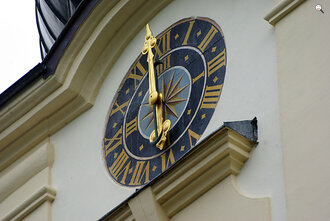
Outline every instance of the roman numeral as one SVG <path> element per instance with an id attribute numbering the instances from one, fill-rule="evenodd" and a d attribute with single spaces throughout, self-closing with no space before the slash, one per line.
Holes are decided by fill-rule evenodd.
<path id="1" fill-rule="evenodd" d="M 110 114 L 110 116 L 111 116 L 117 112 L 120 111 L 124 117 L 125 111 L 122 109 L 125 107 L 129 104 L 129 100 L 124 103 L 120 105 L 119 106 L 116 100 L 113 106 L 113 107 L 117 106 L 115 107 L 117 108 L 113 108 Z"/>
<path id="2" fill-rule="evenodd" d="M 208 76 L 209 76 L 219 69 L 220 68 L 225 65 L 226 61 L 226 59 L 225 48 L 224 50 L 211 60 L 208 63 Z"/>
<path id="3" fill-rule="evenodd" d="M 193 131 L 189 129 L 188 130 L 189 139 L 190 143 L 190 147 L 192 148 L 195 143 L 199 140 L 200 136 L 201 135 L 199 135 Z M 193 137 L 196 141 L 194 143 L 192 139 Z"/>
<path id="4" fill-rule="evenodd" d="M 218 31 L 213 25 L 202 41 L 198 47 L 203 53 L 210 42 L 213 38 L 214 36 Z"/>
<path id="5" fill-rule="evenodd" d="M 224 85 L 220 84 L 222 85 L 208 86 L 206 86 L 206 88 L 204 96 L 202 102 L 201 108 L 213 108 L 213 110 L 216 106 L 220 96 L 222 87 Z"/>
<path id="6" fill-rule="evenodd" d="M 142 79 L 143 77 L 146 73 L 146 71 L 140 62 L 139 60 L 135 66 L 134 66 L 130 72 L 130 73 L 128 77 L 129 78 L 134 79 L 134 83 L 135 89 L 136 89 L 139 83 Z"/>
<path id="7" fill-rule="evenodd" d="M 175 162 L 175 160 L 172 149 L 171 148 L 169 152 L 168 150 L 168 156 L 166 151 L 163 155 L 161 155 L 162 168 L 162 172 L 166 170 L 169 166 L 174 164 Z"/>
<path id="8" fill-rule="evenodd" d="M 130 185 L 139 185 L 144 184 L 150 181 L 149 178 L 149 164 L 150 166 L 149 160 L 147 163 L 145 167 L 144 166 L 145 163 L 145 161 L 137 161 L 137 163 L 134 170 L 131 180 L 129 184 Z M 144 181 L 142 184 L 142 180 L 144 177 Z M 143 170 L 143 166 L 144 168 Z"/>
<path id="9" fill-rule="evenodd" d="M 156 53 L 157 54 L 159 58 L 164 54 L 171 50 L 170 45 L 170 34 L 171 30 L 169 31 L 161 37 L 158 41 L 159 43 L 155 45 L 155 49 Z"/>
<path id="10" fill-rule="evenodd" d="M 203 70 L 203 72 L 194 78 L 193 79 L 193 84 L 198 80 L 204 76 L 205 75 L 204 72 Z"/>
<path id="11" fill-rule="evenodd" d="M 182 45 L 187 45 L 187 42 L 191 32 L 193 26 L 195 22 L 196 21 L 190 21 L 189 26 L 187 31 L 183 42 Z"/>
<path id="12" fill-rule="evenodd" d="M 127 164 L 126 163 L 129 158 L 123 148 L 121 152 L 115 161 L 109 169 L 110 172 L 116 180 L 117 180 L 119 176 L 123 173 L 123 176 L 120 182 L 123 184 L 125 184 L 125 182 L 129 168 L 131 163 L 129 160 Z"/>
<path id="13" fill-rule="evenodd" d="M 171 67 L 170 60 L 170 56 L 172 55 L 170 55 L 166 56 L 163 60 L 163 64 L 159 64 L 156 68 L 157 72 L 157 75 L 159 75 L 164 71 Z"/>
<path id="14" fill-rule="evenodd" d="M 105 146 L 105 156 L 106 156 L 111 152 L 117 147 L 122 144 L 122 125 L 121 127 L 116 133 L 113 138 L 107 139 L 109 138 L 105 138 L 105 143 L 108 142 Z"/>
<path id="15" fill-rule="evenodd" d="M 132 133 L 137 130 L 137 118 L 136 116 L 133 120 L 126 124 L 126 138 Z"/>

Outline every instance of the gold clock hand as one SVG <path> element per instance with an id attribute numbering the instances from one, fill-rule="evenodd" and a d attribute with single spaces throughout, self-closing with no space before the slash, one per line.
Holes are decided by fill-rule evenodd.
<path id="1" fill-rule="evenodd" d="M 150 136 L 150 141 L 153 141 L 153 137 L 157 138 L 158 136 L 162 131 L 162 125 L 163 121 L 162 116 L 162 97 L 158 92 L 156 88 L 156 78 L 154 68 L 154 56 L 152 50 L 152 49 L 156 44 L 157 39 L 153 37 L 149 24 L 147 24 L 146 29 L 145 41 L 144 46 L 142 52 L 142 54 L 148 54 L 147 58 L 149 75 L 149 105 L 154 105 L 154 109 L 156 113 L 154 113 L 156 117 L 156 131 L 154 136 Z"/>
<path id="2" fill-rule="evenodd" d="M 162 150 L 165 145 L 166 137 L 171 124 L 169 120 L 163 121 L 163 106 L 162 101 L 163 99 L 162 94 L 157 91 L 156 78 L 154 67 L 154 57 L 152 49 L 156 44 L 157 39 L 153 37 L 149 24 L 147 24 L 146 29 L 145 41 L 143 49 L 141 54 L 148 54 L 147 60 L 148 64 L 149 78 L 149 105 L 154 105 L 155 125 L 155 129 L 150 136 L 149 140 L 152 144 L 156 139 L 157 141 L 156 146 Z M 161 137 L 157 136 L 160 135 Z"/>
<path id="3" fill-rule="evenodd" d="M 145 41 L 144 46 L 142 52 L 142 54 L 148 54 L 147 60 L 148 64 L 149 78 L 149 104 L 152 105 L 157 102 L 158 98 L 158 93 L 156 89 L 156 82 L 154 68 L 154 56 L 152 50 L 153 47 L 155 46 L 157 39 L 153 37 L 149 24 L 147 24 L 146 29 Z"/>

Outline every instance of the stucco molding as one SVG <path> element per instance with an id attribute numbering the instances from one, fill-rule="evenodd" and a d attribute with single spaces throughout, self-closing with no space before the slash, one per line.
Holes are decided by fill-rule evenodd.
<path id="1" fill-rule="evenodd" d="M 145 189 L 139 194 L 131 200 L 128 203 L 129 206 L 135 219 L 135 220 L 154 221 L 169 221 L 168 217 L 163 209 L 157 201 L 151 188 L 152 187 L 149 187 Z"/>
<path id="2" fill-rule="evenodd" d="M 107 216 L 99 220 L 108 221 L 136 221 L 136 220 L 133 215 L 131 209 L 128 204 L 129 203 L 125 203 L 116 208 Z"/>
<path id="3" fill-rule="evenodd" d="M 16 220 L 20 220 L 43 203 L 46 201 L 53 202 L 55 198 L 56 194 L 56 190 L 53 188 L 49 186 L 43 186 L 29 197 L 27 198 L 18 205 L 15 208 L 2 218 L 3 221 Z"/>
<path id="4" fill-rule="evenodd" d="M 271 9 L 271 11 L 266 14 L 264 18 L 267 21 L 272 25 L 274 25 L 283 18 L 291 12 L 302 3 L 306 0 L 283 0 L 281 1 Z"/>
<path id="5" fill-rule="evenodd" d="M 207 191 L 227 177 L 231 175 L 237 175 L 244 163 L 249 157 L 249 153 L 254 144 L 239 134 L 229 128 L 225 127 L 213 135 L 196 147 L 179 165 L 174 168 L 174 171 L 167 174 L 152 187 L 157 200 L 164 209 L 169 217 L 173 216 Z"/>
<path id="6" fill-rule="evenodd" d="M 150 19 L 172 0 L 165 0 L 156 1 L 146 0 L 130 0 L 112 1 L 100 0 L 90 14 L 79 28 L 68 46 L 61 59 L 53 76 L 49 77 L 45 82 L 38 82 L 5 106 L 0 111 L 0 172 L 16 159 L 48 136 L 53 134 L 92 106 L 95 100 L 103 81 L 127 44 Z"/>
<path id="7" fill-rule="evenodd" d="M 37 174 L 44 169 L 53 165 L 54 159 L 54 149 L 52 145 L 47 141 L 46 141 L 32 150 L 24 156 L 18 159 L 16 163 L 11 165 L 7 169 L 0 172 L 0 191 L 1 193 L 0 198 L 0 202 L 4 200 L 7 196 L 13 192 Z"/>
<path id="8" fill-rule="evenodd" d="M 250 198 L 241 193 L 236 182 L 236 178 L 244 164 L 249 158 L 254 143 L 231 129 L 227 127 L 223 127 L 198 145 L 187 155 L 148 186 L 134 195 L 120 206 L 109 213 L 101 220 L 127 220 L 125 219 L 118 219 L 118 214 L 132 214 L 136 221 L 145 220 L 147 216 L 154 220 L 167 220 L 172 218 L 186 209 L 197 200 L 217 186 L 221 185 L 223 196 L 222 202 L 230 201 L 229 205 L 238 205 L 238 208 L 252 208 L 245 211 L 243 217 L 246 212 L 251 213 L 251 217 L 246 217 L 246 220 L 252 220 L 257 217 L 263 217 L 255 220 L 270 220 L 270 206 L 268 198 Z M 139 202 L 150 204 L 149 206 L 139 204 Z M 235 211 L 241 216 L 240 211 Z M 237 216 L 234 213 L 232 217 Z"/>
<path id="9" fill-rule="evenodd" d="M 52 187 L 51 168 L 54 162 L 54 147 L 47 139 L 23 155 L 5 169 L 0 172 L 0 220 L 20 220 L 28 215 L 35 210 L 45 202 L 53 202 L 56 195 L 56 190 Z M 45 212 L 42 214 L 50 214 L 51 207 L 49 206 L 42 209 Z"/>

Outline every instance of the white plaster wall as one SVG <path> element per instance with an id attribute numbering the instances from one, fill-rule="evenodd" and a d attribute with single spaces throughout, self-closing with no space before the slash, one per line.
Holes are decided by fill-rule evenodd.
<path id="1" fill-rule="evenodd" d="M 297 8 L 276 24 L 276 40 L 278 44 L 277 50 L 278 54 L 279 98 L 281 121 L 282 146 L 284 155 L 284 171 L 288 220 L 314 220 L 323 221 L 330 220 L 330 166 L 329 162 L 330 156 L 330 114 L 330 76 L 329 72 L 330 64 L 330 46 L 329 42 L 330 32 L 330 1 L 326 0 L 305 1 Z M 315 10 L 316 4 L 321 4 L 324 13 Z"/>
<path id="2" fill-rule="evenodd" d="M 263 15 L 273 6 L 273 0 L 228 1 L 212 0 L 178 0 L 172 2 L 155 17 L 150 22 L 154 35 L 158 34 L 169 26 L 182 18 L 194 16 L 208 17 L 216 21 L 222 28 L 225 38 L 227 50 L 227 68 L 225 81 L 220 101 L 211 121 L 202 138 L 206 136 L 221 126 L 224 121 L 231 121 L 251 119 L 255 116 L 258 116 L 259 134 L 259 144 L 242 170 L 237 180 L 242 192 L 251 197 L 271 196 L 272 220 L 285 220 L 285 202 L 282 166 L 282 153 L 280 139 L 276 62 L 276 52 L 273 28 L 263 19 Z M 143 28 L 127 47 L 110 72 L 103 84 L 93 107 L 50 138 L 55 148 L 55 161 L 53 167 L 53 184 L 57 190 L 57 197 L 53 204 L 53 220 L 94 220 L 101 217 L 129 196 L 135 190 L 120 187 L 112 181 L 106 170 L 102 155 L 102 141 L 104 134 L 107 114 L 114 95 L 128 69 L 140 52 L 143 45 L 145 31 Z"/>

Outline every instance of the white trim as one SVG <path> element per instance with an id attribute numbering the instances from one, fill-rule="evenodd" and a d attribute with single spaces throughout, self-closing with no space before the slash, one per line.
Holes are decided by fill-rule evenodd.
<path id="1" fill-rule="evenodd" d="M 4 221 L 15 220 L 20 220 L 23 218 L 32 211 L 43 203 L 43 202 L 48 201 L 52 202 L 55 198 L 56 194 L 56 190 L 53 188 L 49 186 L 43 186 L 29 197 L 23 201 L 18 205 L 11 211 L 6 215 L 4 216 L 2 220 Z"/>
<path id="2" fill-rule="evenodd" d="M 275 6 L 271 9 L 271 11 L 266 14 L 264 18 L 267 21 L 272 25 L 274 25 L 288 14 L 291 12 L 302 3 L 306 0 L 282 0 Z"/>
<path id="3" fill-rule="evenodd" d="M 29 151 L 33 153 L 27 153 L 25 156 L 21 157 L 25 159 L 16 161 L 19 162 L 11 166 L 14 168 L 9 168 L 6 170 L 0 172 L 1 179 L 0 180 L 0 202 L 2 202 L 6 197 L 17 189 L 25 183 L 31 178 L 38 174 L 41 171 L 47 167 L 51 167 L 53 165 L 54 157 L 54 150 L 52 146 L 49 142 L 47 142 L 36 148 L 36 149 Z"/>

